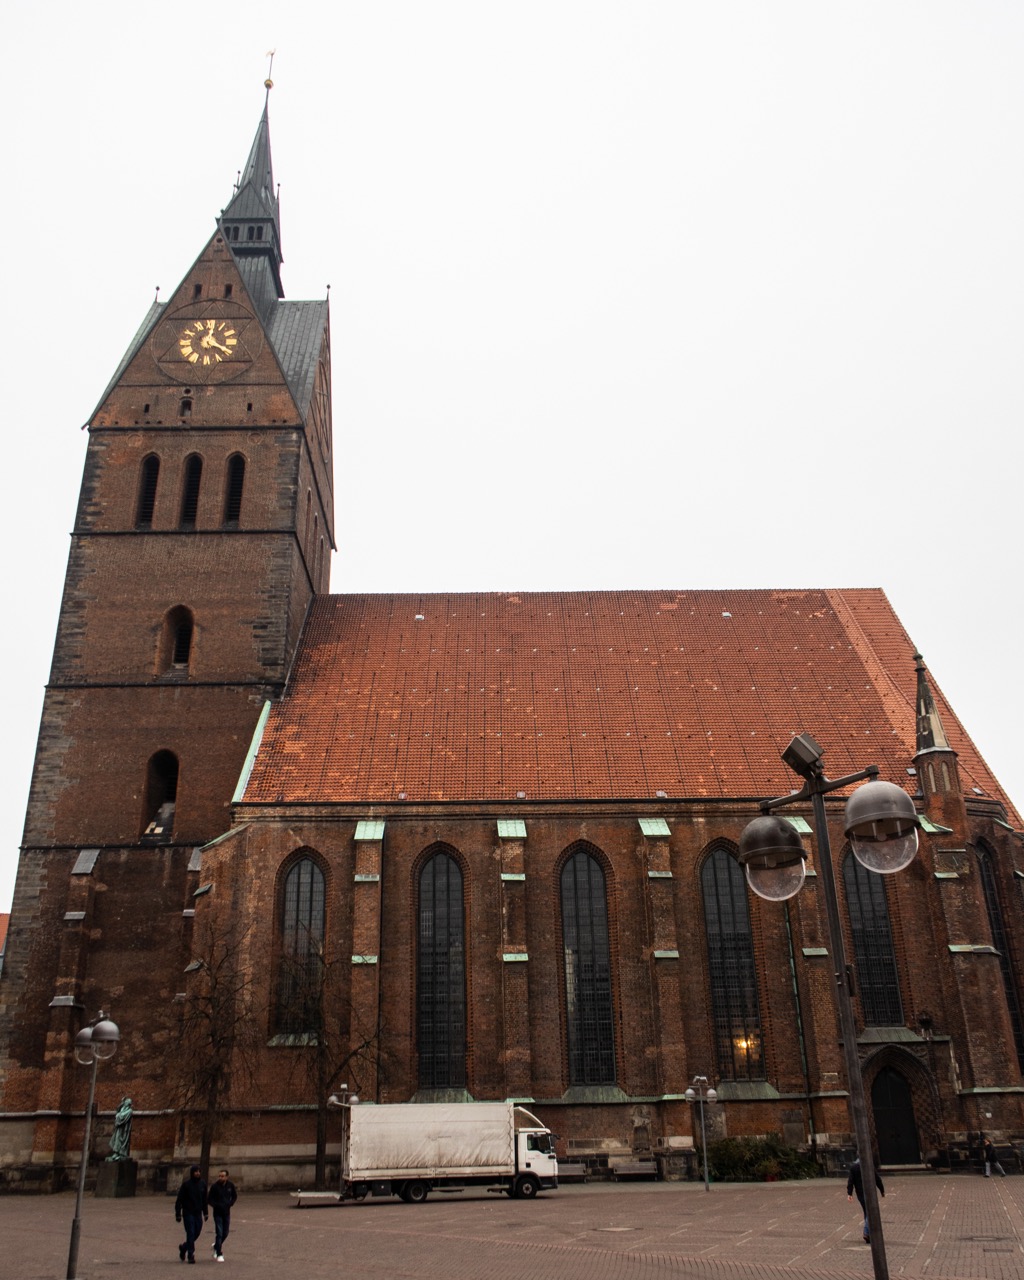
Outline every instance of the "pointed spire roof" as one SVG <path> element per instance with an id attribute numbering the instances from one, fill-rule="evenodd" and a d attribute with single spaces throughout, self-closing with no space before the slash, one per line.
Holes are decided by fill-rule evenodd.
<path id="1" fill-rule="evenodd" d="M 245 165 L 239 176 L 231 202 L 224 212 L 224 218 L 259 216 L 278 219 L 278 202 L 274 185 L 269 128 L 269 94 L 268 90 L 263 113 Z"/>
<path id="2" fill-rule="evenodd" d="M 943 728 L 929 683 L 923 657 L 920 653 L 914 653 L 917 675 L 917 754 L 932 750 L 952 751 Z"/>
<path id="3" fill-rule="evenodd" d="M 264 108 L 246 163 L 240 174 L 231 200 L 221 214 L 220 225 L 226 241 L 230 246 L 244 277 L 251 296 L 265 319 L 278 299 L 284 296 L 280 272 L 282 262 L 279 202 L 273 176 L 269 124 L 269 92 L 273 82 L 265 81 L 267 91 Z"/>

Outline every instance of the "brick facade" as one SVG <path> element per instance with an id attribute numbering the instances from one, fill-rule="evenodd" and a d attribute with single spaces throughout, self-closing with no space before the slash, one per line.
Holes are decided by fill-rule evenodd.
<path id="1" fill-rule="evenodd" d="M 228 240 L 235 204 L 165 307 L 153 311 L 93 418 L 36 761 L 0 991 L 0 1184 L 61 1186 L 79 1154 L 88 1074 L 72 1062 L 73 1035 L 102 1006 L 123 1028 L 119 1053 L 98 1072 L 98 1155 L 120 1097 L 131 1095 L 136 1111 L 132 1148 L 146 1186 L 197 1151 L 203 1119 L 178 1088 L 188 1012 L 221 955 L 246 1019 L 219 1097 L 215 1152 L 253 1186 L 308 1178 L 314 1145 L 316 1048 L 308 1036 L 279 1033 L 283 895 L 288 870 L 306 857 L 324 879 L 323 965 L 331 1021 L 322 1036 L 366 1101 L 403 1102 L 419 1097 L 417 960 L 420 874 L 440 848 L 462 873 L 465 954 L 465 1085 L 460 1097 L 528 1099 L 574 1159 L 677 1150 L 697 1129 L 682 1092 L 697 1074 L 717 1083 L 713 1130 L 838 1146 L 850 1140 L 833 971 L 817 877 L 786 905 L 747 896 L 762 1073 L 739 1079 L 717 1041 L 701 870 L 716 849 L 733 853 L 759 799 L 789 782 L 777 756 L 792 731 L 824 721 L 836 770 L 868 740 L 887 776 L 903 781 L 928 823 L 916 862 L 884 883 L 903 1024 L 870 1026 L 856 1004 L 866 1088 L 895 1072 L 911 1098 L 900 1123 L 915 1129 L 921 1159 L 981 1130 L 1024 1139 L 1024 1090 L 1011 999 L 1023 1002 L 1020 819 L 940 694 L 926 713 L 952 737 L 926 740 L 914 712 L 914 653 L 881 592 L 590 593 L 536 596 L 328 597 L 332 512 L 329 325 L 323 304 L 287 304 L 267 293 L 280 260 L 243 259 Z M 615 1080 L 581 1086 L 570 1077 L 561 869 L 571 851 L 584 850 L 604 876 Z M 183 326 L 225 316 L 244 336 L 228 370 L 180 368 Z M 154 836 L 152 761 L 161 752 L 176 761 L 172 826 Z M 187 663 L 169 663 L 168 633 L 180 609 L 193 621 Z M 241 518 L 225 519 L 230 458 L 245 460 Z M 150 517 L 138 519 L 144 459 L 160 458 Z M 194 520 L 181 521 L 186 467 L 203 462 Z M 1006 933 L 1000 955 L 980 869 L 984 856 Z M 270 152 L 265 114 L 240 194 Z M 829 811 L 837 869 L 845 853 L 839 801 Z M 844 902 L 848 955 L 857 952 Z"/>

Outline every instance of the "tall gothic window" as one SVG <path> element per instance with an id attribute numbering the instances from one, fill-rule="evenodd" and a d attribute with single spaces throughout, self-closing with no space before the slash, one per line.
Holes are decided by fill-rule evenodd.
<path id="1" fill-rule="evenodd" d="M 701 871 L 701 882 L 707 943 L 711 1004 L 719 1077 L 724 1080 L 760 1080 L 765 1078 L 758 993 L 746 888 L 743 873 L 737 861 L 726 848 L 715 848 L 705 861 Z"/>
<path id="2" fill-rule="evenodd" d="M 223 518 L 223 524 L 228 527 L 237 527 L 240 521 L 241 509 L 245 475 L 245 458 L 240 454 L 234 454 L 228 459 Z"/>
<path id="3" fill-rule="evenodd" d="M 279 906 L 279 954 L 275 1028 L 278 1034 L 316 1034 L 321 1028 L 324 969 L 325 910 L 325 881 L 323 873 L 316 861 L 307 854 L 300 857 L 289 867 L 281 887 Z"/>
<path id="4" fill-rule="evenodd" d="M 183 528 L 193 528 L 196 523 L 203 464 L 201 457 L 195 453 L 186 458 L 179 524 Z"/>
<path id="5" fill-rule="evenodd" d="M 561 901 L 570 1086 L 615 1084 L 616 1077 L 610 945 L 605 876 L 600 863 L 584 848 L 577 848 L 566 861 L 561 874 Z"/>
<path id="6" fill-rule="evenodd" d="M 883 875 L 866 870 L 851 852 L 847 852 L 842 864 L 843 878 L 851 928 L 859 997 L 865 1024 L 869 1026 L 901 1026 L 904 1018 Z"/>
<path id="7" fill-rule="evenodd" d="M 466 970 L 463 880 L 461 869 L 455 859 L 443 850 L 438 850 L 425 863 L 419 875 L 417 973 L 417 1046 L 419 1066 L 419 1087 L 426 1089 L 460 1089 L 466 1086 Z"/>
<path id="8" fill-rule="evenodd" d="M 153 520 L 161 460 L 156 454 L 150 454 L 142 461 L 135 520 L 136 528 L 150 528 Z"/>
<path id="9" fill-rule="evenodd" d="M 983 889 L 993 945 L 998 953 L 1001 972 L 1019 1066 L 1024 1073 L 1024 1024 L 1013 971 L 1013 958 L 1005 923 L 991 850 L 981 845 L 977 850 L 980 878 Z"/>

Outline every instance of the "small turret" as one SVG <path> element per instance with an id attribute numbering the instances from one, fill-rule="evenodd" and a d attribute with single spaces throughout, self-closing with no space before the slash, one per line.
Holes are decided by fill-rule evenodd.
<path id="1" fill-rule="evenodd" d="M 955 752 L 950 745 L 941 721 L 927 675 L 927 670 L 921 653 L 914 654 L 917 674 L 917 736 L 915 760 L 925 798 L 938 795 L 960 796 L 961 790 Z"/>

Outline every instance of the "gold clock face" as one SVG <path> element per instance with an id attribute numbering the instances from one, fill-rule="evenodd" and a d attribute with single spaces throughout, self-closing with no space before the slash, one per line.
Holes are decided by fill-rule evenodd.
<path id="1" fill-rule="evenodd" d="M 178 345 L 181 356 L 191 364 L 207 368 L 231 359 L 238 344 L 238 335 L 235 327 L 229 319 L 196 319 L 182 330 L 178 339 Z"/>
<path id="2" fill-rule="evenodd" d="M 151 341 L 151 352 L 163 374 L 173 381 L 187 385 L 212 384 L 243 377 L 260 356 L 264 343 L 262 327 L 254 315 L 234 300 L 218 299 L 178 309 L 158 324 Z"/>

